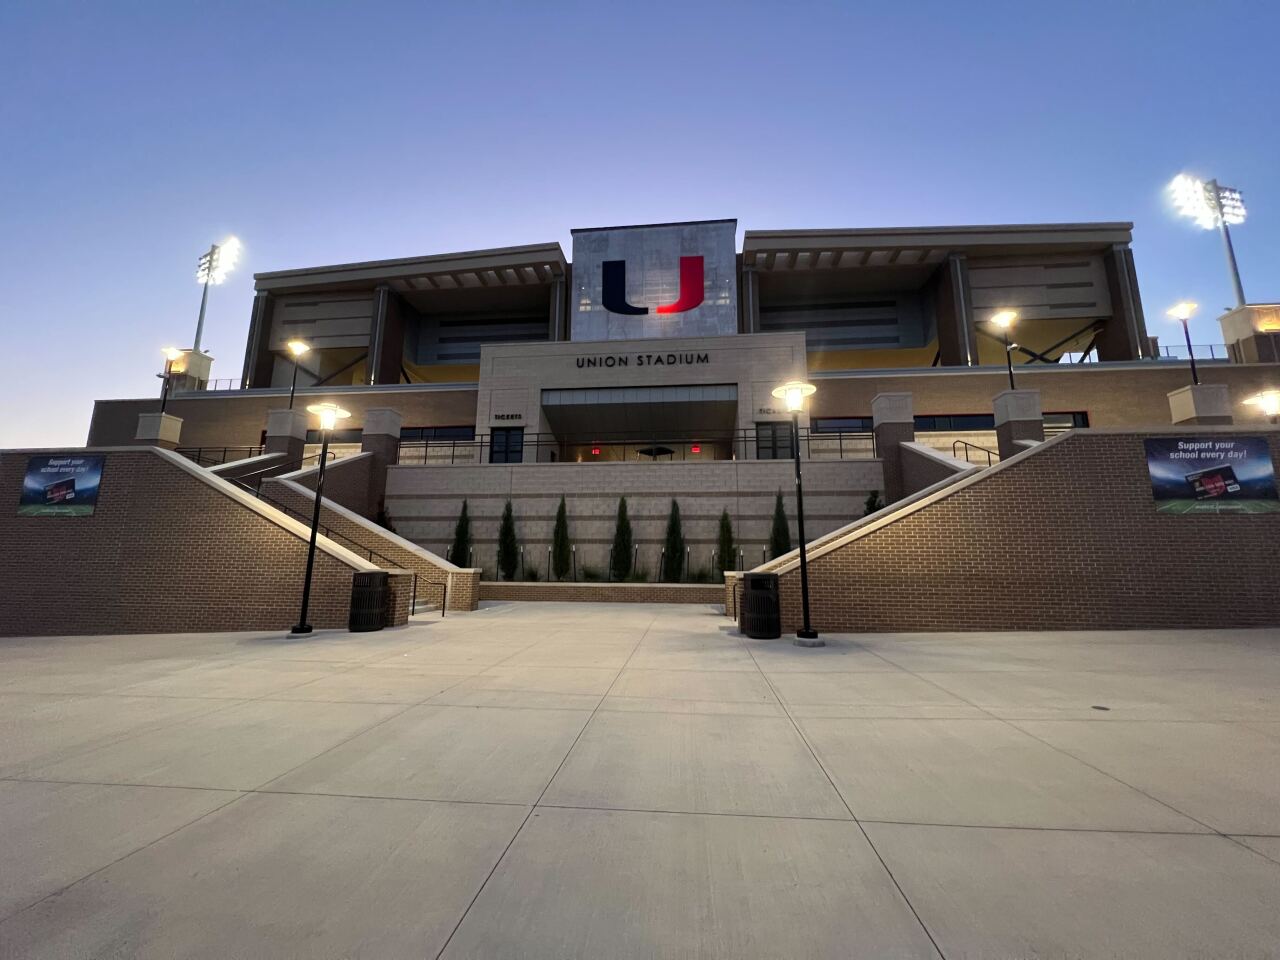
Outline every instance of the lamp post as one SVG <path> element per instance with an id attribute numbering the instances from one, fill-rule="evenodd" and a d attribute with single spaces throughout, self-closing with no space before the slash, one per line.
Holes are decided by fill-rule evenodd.
<path id="1" fill-rule="evenodd" d="M 1189 330 L 1188 321 L 1198 306 L 1195 302 L 1183 301 L 1177 304 L 1166 312 L 1169 317 L 1180 323 L 1184 332 L 1184 337 L 1190 360 L 1190 367 L 1193 385 L 1200 385 Z"/>
<path id="2" fill-rule="evenodd" d="M 308 608 L 320 516 L 326 462 L 330 437 L 337 421 L 351 416 L 350 412 L 333 403 L 326 402 L 309 406 L 307 411 L 319 416 L 322 445 L 315 495 L 312 523 L 298 624 L 291 631 L 291 635 L 303 635 L 311 633 L 313 628 L 308 622 Z"/>
<path id="3" fill-rule="evenodd" d="M 1259 406 L 1264 416 L 1268 417 L 1272 425 L 1280 423 L 1280 390 L 1271 389 L 1263 391 L 1244 401 L 1248 405 Z"/>
<path id="4" fill-rule="evenodd" d="M 165 413 L 170 387 L 173 364 L 183 356 L 183 352 L 175 348 L 169 347 L 162 350 L 165 357 L 164 373 L 158 374 L 162 379 L 162 387 L 160 409 L 161 414 Z"/>
<path id="5" fill-rule="evenodd" d="M 1018 318 L 1017 312 L 1010 310 L 1001 310 L 992 316 L 989 322 L 1001 331 L 1004 345 L 1010 391 L 1016 389 L 1011 356 L 1011 350 L 1017 347 L 1017 343 L 1011 343 L 1009 337 L 1009 331 Z"/>
<path id="6" fill-rule="evenodd" d="M 222 284 L 238 261 L 242 246 L 239 240 L 233 236 L 217 244 L 212 244 L 209 250 L 199 258 L 196 278 L 198 282 L 204 284 L 198 320 L 192 352 L 200 352 L 209 286 Z"/>
<path id="7" fill-rule="evenodd" d="M 310 345 L 300 339 L 291 339 L 286 345 L 292 357 L 293 367 L 289 398 L 288 410 L 294 407 L 294 399 L 300 358 L 311 350 Z"/>
<path id="8" fill-rule="evenodd" d="M 1203 181 L 1186 174 L 1180 174 L 1168 185 L 1173 201 L 1180 214 L 1193 220 L 1204 229 L 1218 228 L 1222 237 L 1230 276 L 1233 284 L 1237 307 L 1246 306 L 1246 301 L 1228 225 L 1242 225 L 1247 217 L 1240 190 L 1219 185 L 1216 180 Z"/>
<path id="9" fill-rule="evenodd" d="M 772 396 L 784 400 L 792 418 L 792 443 L 794 456 L 797 512 L 797 526 L 799 542 L 799 560 L 802 606 L 802 628 L 796 632 L 795 644 L 804 647 L 817 647 L 826 645 L 811 626 L 810 615 L 806 541 L 804 529 L 804 515 L 799 436 L 799 414 L 803 407 L 805 399 L 816 392 L 816 386 L 802 381 L 792 381 L 781 385 L 772 391 Z"/>

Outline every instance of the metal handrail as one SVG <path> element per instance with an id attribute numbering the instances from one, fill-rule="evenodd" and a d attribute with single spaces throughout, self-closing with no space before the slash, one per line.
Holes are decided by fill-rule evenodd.
<path id="1" fill-rule="evenodd" d="M 189 459 L 201 465 L 218 466 L 261 455 L 264 449 L 261 445 L 256 446 L 248 445 L 230 445 L 228 446 L 212 446 L 182 447 L 176 448 L 174 452 Z M 222 459 L 213 459 L 212 455 L 206 456 L 206 451 L 221 451 Z M 244 456 L 239 456 L 234 459 L 229 459 L 229 454 L 233 451 L 238 452 L 244 452 Z"/>
<path id="2" fill-rule="evenodd" d="M 501 451 L 517 459 L 502 462 L 520 462 L 532 447 L 535 462 L 564 462 L 572 455 L 579 462 L 711 462 L 757 456 L 762 435 L 767 438 L 765 448 L 780 455 L 776 459 L 790 459 L 791 443 L 784 437 L 780 444 L 776 434 L 752 428 L 708 431 L 696 437 L 687 435 L 676 437 L 650 432 L 613 432 L 601 435 L 580 434 L 524 433 L 517 451 L 505 446 Z M 477 464 L 491 462 L 494 449 L 493 434 L 483 434 L 471 440 L 428 440 L 400 442 L 398 463 L 403 464 Z M 868 432 L 827 432 L 801 428 L 800 439 L 808 459 L 873 459 L 876 455 L 874 435 Z M 694 447 L 720 447 L 705 455 Z"/>
<path id="3" fill-rule="evenodd" d="M 336 542 L 353 544 L 360 551 L 367 554 L 370 561 L 378 560 L 385 566 L 397 569 L 404 569 L 401 564 L 377 552 L 363 544 L 324 524 L 319 524 L 318 529 L 326 537 Z M 304 512 L 262 491 L 260 487 L 252 488 L 237 479 L 232 479 L 231 482 L 251 493 L 257 498 L 265 501 L 288 515 L 292 515 L 310 526 L 313 518 Z M 423 576 L 415 571 L 409 570 L 413 578 L 410 613 L 412 616 L 416 611 L 419 579 L 425 583 L 442 586 L 441 618 L 446 617 L 448 580 L 440 581 Z"/>
<path id="4" fill-rule="evenodd" d="M 317 461 L 321 458 L 321 454 L 314 454 L 294 461 L 282 464 L 271 464 L 257 471 L 253 471 L 233 480 L 241 485 L 247 486 L 242 482 L 249 478 L 257 478 L 253 492 L 256 496 L 262 481 L 273 478 L 265 475 L 274 471 L 291 472 L 299 469 L 304 465 L 313 460 Z M 328 455 L 327 463 L 337 459 L 337 454 L 331 451 Z"/>
<path id="5" fill-rule="evenodd" d="M 958 448 L 964 447 L 964 458 L 965 462 L 972 462 L 969 457 L 968 449 L 973 449 L 981 452 L 985 454 L 987 459 L 987 465 L 991 466 L 995 461 L 999 459 L 999 453 L 979 445 L 960 439 L 956 439 L 952 445 L 953 457 L 959 460 Z"/>

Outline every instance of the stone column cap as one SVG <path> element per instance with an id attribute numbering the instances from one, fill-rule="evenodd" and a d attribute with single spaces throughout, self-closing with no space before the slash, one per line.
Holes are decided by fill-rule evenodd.
<path id="1" fill-rule="evenodd" d="M 872 410 L 873 426 L 889 423 L 908 423 L 914 425 L 913 404 L 913 395 L 909 392 L 895 392 L 891 393 L 879 393 L 874 397 L 871 404 Z"/>
<path id="2" fill-rule="evenodd" d="M 387 435 L 399 439 L 403 422 L 402 414 L 398 410 L 391 408 L 370 408 L 365 411 L 364 416 L 363 436 L 378 435 Z"/>
<path id="3" fill-rule="evenodd" d="M 150 442 L 165 442 L 177 445 L 181 434 L 182 419 L 167 413 L 154 412 L 139 414 L 138 423 L 135 439 Z"/>
<path id="4" fill-rule="evenodd" d="M 266 433 L 267 437 L 290 437 L 302 440 L 306 439 L 308 424 L 308 416 L 305 410 L 296 407 L 292 409 L 275 409 L 268 411 Z"/>
<path id="5" fill-rule="evenodd" d="M 1208 417 L 1229 420 L 1233 417 L 1229 389 L 1225 384 L 1195 384 L 1182 387 L 1167 394 L 1173 423 L 1180 423 Z"/>
<path id="6" fill-rule="evenodd" d="M 1040 394 L 1038 390 L 1015 390 L 1004 390 L 993 397 L 994 422 L 996 426 L 1013 421 L 1043 421 Z"/>

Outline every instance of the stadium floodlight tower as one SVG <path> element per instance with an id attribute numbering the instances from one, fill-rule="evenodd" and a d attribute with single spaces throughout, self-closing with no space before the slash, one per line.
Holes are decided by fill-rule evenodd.
<path id="1" fill-rule="evenodd" d="M 199 258 L 196 278 L 198 282 L 204 284 L 196 332 L 192 349 L 195 354 L 200 352 L 209 285 L 221 285 L 238 262 L 242 248 L 240 241 L 232 235 L 220 243 L 212 244 L 209 250 Z"/>
<path id="2" fill-rule="evenodd" d="M 1179 174 L 1168 186 L 1178 213 L 1191 219 L 1203 229 L 1219 229 L 1223 239 L 1229 270 L 1234 287 L 1237 308 L 1245 306 L 1246 301 L 1228 226 L 1245 223 L 1246 210 L 1239 190 L 1219 185 L 1216 180 L 1203 181 L 1186 174 Z"/>

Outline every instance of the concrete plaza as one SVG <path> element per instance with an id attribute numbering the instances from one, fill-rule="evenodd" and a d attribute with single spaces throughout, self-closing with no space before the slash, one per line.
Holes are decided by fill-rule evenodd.
<path id="1" fill-rule="evenodd" d="M 372 634 L 319 633 L 303 641 L 246 633 L 0 641 L 0 957 L 403 958 L 1276 957 L 1280 947 L 1280 631 L 831 636 L 822 650 L 740 638 L 712 608 L 632 605 L 492 604 L 475 613 Z"/>

